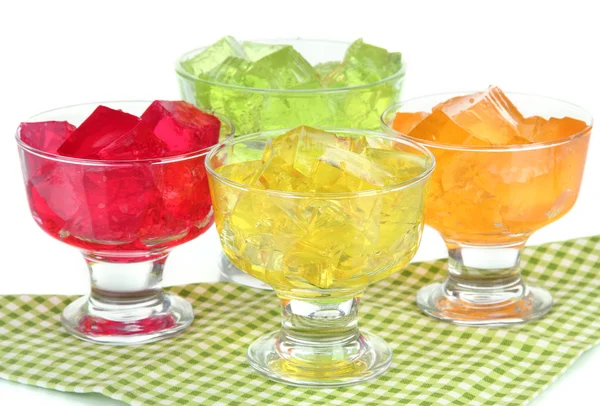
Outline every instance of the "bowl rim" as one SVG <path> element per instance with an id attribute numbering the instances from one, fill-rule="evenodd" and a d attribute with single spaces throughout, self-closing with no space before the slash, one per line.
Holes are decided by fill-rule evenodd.
<path id="1" fill-rule="evenodd" d="M 283 94 L 324 94 L 353 91 L 372 88 L 384 83 L 399 79 L 403 79 L 406 74 L 406 61 L 402 52 L 402 63 L 400 69 L 393 74 L 375 82 L 356 86 L 350 86 L 338 88 L 306 89 L 270 89 L 241 86 L 212 81 L 195 76 L 184 69 L 182 63 L 204 50 L 212 45 L 212 44 L 190 50 L 181 55 L 176 59 L 175 66 L 175 70 L 178 76 L 182 77 L 189 81 L 196 82 L 201 82 L 209 85 L 222 87 L 234 90 L 254 93 Z M 350 45 L 351 42 L 330 40 L 301 38 L 280 38 L 253 40 L 241 40 L 238 42 L 244 42 L 279 41 L 283 42 L 288 41 L 305 41 Z"/>
<path id="2" fill-rule="evenodd" d="M 376 189 L 351 192 L 306 192 L 284 191 L 272 189 L 262 189 L 234 181 L 219 174 L 212 165 L 212 160 L 219 151 L 228 146 L 245 141 L 285 134 L 294 128 L 261 131 L 227 140 L 214 147 L 205 160 L 205 166 L 210 177 L 218 181 L 242 191 L 262 193 L 272 196 L 288 198 L 315 198 L 328 199 L 351 198 L 380 195 L 405 189 L 427 180 L 435 169 L 436 161 L 432 152 L 423 146 L 411 140 L 390 135 L 383 132 L 363 129 L 330 127 L 311 127 L 339 135 L 348 134 L 360 134 L 389 140 L 407 145 L 423 153 L 428 159 L 428 167 L 418 175 L 406 181 Z"/>
<path id="3" fill-rule="evenodd" d="M 380 117 L 381 124 L 384 131 L 390 132 L 400 137 L 409 139 L 431 148 L 450 150 L 481 152 L 526 151 L 548 148 L 568 143 L 584 136 L 590 132 L 593 126 L 593 117 L 590 112 L 576 104 L 557 98 L 534 94 L 519 92 L 512 92 L 508 91 L 503 93 L 509 96 L 513 95 L 543 99 L 563 104 L 579 111 L 586 117 L 585 122 L 587 127 L 576 133 L 556 140 L 530 143 L 530 144 L 495 145 L 487 146 L 466 145 L 442 143 L 427 140 L 423 140 L 400 132 L 392 128 L 387 119 L 391 113 L 396 113 L 405 104 L 426 99 L 447 96 L 446 100 L 452 97 L 461 96 L 477 93 L 482 91 L 459 91 L 457 92 L 444 92 L 425 95 L 408 99 L 395 103 L 384 110 Z"/>
<path id="4" fill-rule="evenodd" d="M 214 145 L 198 150 L 176 155 L 164 157 L 136 159 L 106 160 L 82 158 L 72 157 L 48 152 L 31 146 L 23 141 L 20 136 L 20 128 L 23 123 L 28 123 L 48 121 L 61 121 L 59 120 L 49 120 L 35 121 L 40 117 L 50 113 L 56 113 L 62 110 L 66 110 L 79 107 L 90 106 L 98 106 L 102 105 L 108 107 L 112 105 L 144 105 L 148 106 L 155 100 L 113 100 L 109 101 L 90 102 L 74 104 L 51 109 L 41 112 L 29 117 L 26 121 L 20 123 L 15 132 L 15 138 L 20 149 L 24 150 L 40 157 L 59 162 L 92 166 L 125 166 L 147 164 L 161 164 L 192 159 L 208 154 L 213 147 L 225 141 L 233 138 L 235 133 L 234 123 L 223 114 L 194 106 L 205 113 L 213 115 L 230 126 L 230 132 L 225 138 Z"/>

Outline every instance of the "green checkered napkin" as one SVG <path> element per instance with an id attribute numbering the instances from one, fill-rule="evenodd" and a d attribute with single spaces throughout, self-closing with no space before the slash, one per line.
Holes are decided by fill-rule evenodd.
<path id="1" fill-rule="evenodd" d="M 277 328 L 280 318 L 278 304 L 272 292 L 258 291 L 229 283 L 189 285 L 170 289 L 192 301 L 197 319 L 183 335 L 160 342 L 134 347 L 109 347 L 82 342 L 66 334 L 60 327 L 59 313 L 74 297 L 42 296 L 0 296 L 0 377 L 22 383 L 69 392 L 95 392 L 136 405 L 181 405 L 186 404 L 219 405 L 287 404 L 292 405 L 523 405 L 550 384 L 585 351 L 600 341 L 600 236 L 526 248 L 523 263 L 528 282 L 549 288 L 557 302 L 551 313 L 540 321 L 508 329 L 491 329 L 459 327 L 436 321 L 421 314 L 415 304 L 415 294 L 420 287 L 445 275 L 445 260 L 415 264 L 370 288 L 361 305 L 362 325 L 384 338 L 394 350 L 394 361 L 390 370 L 379 378 L 362 385 L 332 389 L 297 388 L 269 381 L 248 367 L 245 357 L 247 346 L 260 335 Z"/>

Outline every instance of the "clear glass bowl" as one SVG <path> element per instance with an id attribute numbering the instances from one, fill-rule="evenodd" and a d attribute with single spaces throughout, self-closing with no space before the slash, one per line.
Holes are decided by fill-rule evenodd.
<path id="1" fill-rule="evenodd" d="M 380 81 L 361 86 L 331 89 L 297 90 L 277 90 L 243 87 L 213 82 L 195 77 L 183 69 L 181 63 L 192 58 L 207 48 L 203 47 L 189 52 L 180 57 L 175 67 L 182 99 L 194 104 L 198 107 L 216 111 L 225 115 L 236 125 L 236 135 L 250 134 L 260 131 L 294 127 L 301 125 L 346 128 L 378 129 L 380 125 L 380 115 L 390 104 L 400 101 L 405 75 L 405 65 L 396 73 Z M 299 39 L 258 40 L 262 43 L 291 45 L 313 65 L 325 62 L 342 60 L 350 43 L 332 41 Z M 225 260 L 222 264 L 221 274 L 224 278 L 245 285 L 269 290 L 268 286 L 241 272 Z"/>
<path id="2" fill-rule="evenodd" d="M 437 230 L 446 242 L 449 254 L 449 276 L 446 281 L 425 287 L 418 294 L 417 303 L 426 314 L 458 324 L 497 326 L 512 324 L 540 318 L 552 308 L 552 298 L 545 289 L 524 285 L 518 265 L 521 251 L 530 235 L 540 228 L 559 219 L 570 210 L 577 198 L 584 168 L 592 125 L 592 115 L 579 107 L 563 101 L 545 97 L 513 93 L 506 94 L 524 116 L 557 117 L 569 117 L 583 121 L 588 125 L 584 130 L 555 141 L 521 145 L 483 147 L 445 144 L 417 139 L 393 130 L 392 125 L 396 112 L 430 112 L 435 105 L 456 96 L 469 93 L 452 93 L 415 98 L 390 107 L 381 117 L 386 132 L 417 142 L 431 150 L 437 162 L 425 211 L 426 224 Z"/>
<path id="3" fill-rule="evenodd" d="M 34 148 L 21 140 L 21 127 L 16 135 L 28 199 L 33 218 L 44 231 L 53 237 L 81 250 L 88 266 L 91 282 L 91 293 L 73 302 L 64 310 L 62 321 L 64 328 L 72 334 L 87 341 L 109 344 L 136 344 L 159 340 L 183 330 L 193 321 L 192 307 L 182 298 L 163 292 L 161 285 L 164 264 L 171 249 L 204 233 L 214 222 L 204 161 L 209 149 L 167 158 L 109 161 L 65 157 Z M 99 104 L 93 103 L 60 108 L 31 117 L 27 122 L 66 121 L 78 127 Z M 152 102 L 108 102 L 100 104 L 139 116 Z M 225 139 L 233 134 L 233 125 L 224 117 L 218 116 L 222 123 L 221 138 Z"/>
<path id="4" fill-rule="evenodd" d="M 400 149 L 426 157 L 426 166 L 420 174 L 406 182 L 381 189 L 346 193 L 306 193 L 265 190 L 234 182 L 221 167 L 240 160 L 239 149 L 246 158 L 250 150 L 260 157 L 268 140 L 285 132 L 281 130 L 260 133 L 236 138 L 222 144 L 211 152 L 206 161 L 215 212 L 215 221 L 224 251 L 234 265 L 271 286 L 281 302 L 283 319 L 281 330 L 262 337 L 253 343 L 248 350 L 248 359 L 254 368 L 273 379 L 298 385 L 319 386 L 339 386 L 370 379 L 384 372 L 391 363 L 391 351 L 380 338 L 357 328 L 358 305 L 367 286 L 380 280 L 403 268 L 414 255 L 418 247 L 422 231 L 423 200 L 428 179 L 434 167 L 434 159 L 430 152 L 410 141 L 367 130 L 331 129 L 340 136 L 363 136 L 380 144 L 379 148 Z M 252 159 L 241 158 L 242 163 Z"/>

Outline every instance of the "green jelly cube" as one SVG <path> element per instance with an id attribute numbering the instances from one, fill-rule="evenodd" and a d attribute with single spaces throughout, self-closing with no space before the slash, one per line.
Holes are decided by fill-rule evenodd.
<path id="1" fill-rule="evenodd" d="M 286 46 L 253 63 L 247 73 L 246 79 L 247 85 L 256 88 L 277 89 L 303 89 L 320 88 L 319 75 L 309 62 L 299 53 L 290 46 Z"/>
<path id="2" fill-rule="evenodd" d="M 233 122 L 236 130 L 236 134 L 249 134 L 263 129 L 261 114 L 264 105 L 266 101 L 266 96 L 260 93 L 241 91 L 237 88 L 218 85 L 208 84 L 201 89 L 202 82 L 198 81 L 198 90 L 196 101 L 199 106 L 206 106 L 206 107 L 223 114 Z"/>
<path id="3" fill-rule="evenodd" d="M 327 75 L 339 66 L 342 63 L 339 61 L 330 61 L 328 62 L 320 63 L 315 65 L 314 67 L 317 72 L 320 76 L 321 78 Z"/>
<path id="4" fill-rule="evenodd" d="M 192 58 L 182 62 L 181 65 L 187 72 L 199 77 L 209 72 L 225 61 L 229 57 L 235 57 L 243 59 L 248 59 L 242 47 L 237 41 L 236 39 L 230 36 L 226 36 L 207 48 L 202 52 Z"/>
<path id="5" fill-rule="evenodd" d="M 401 53 L 389 53 L 386 49 L 367 44 L 362 39 L 358 39 L 350 45 L 346 52 L 343 62 L 323 77 L 322 82 L 325 87 L 334 87 L 357 86 L 377 82 L 390 76 L 401 69 L 402 63 L 402 58 Z"/>
<path id="6" fill-rule="evenodd" d="M 249 60 L 255 62 L 285 47 L 287 45 L 275 44 L 266 44 L 254 42 L 246 41 L 242 41 L 242 48 L 247 56 Z"/>
<path id="7" fill-rule="evenodd" d="M 228 57 L 204 76 L 205 78 L 214 82 L 242 86 L 244 85 L 244 81 L 245 75 L 251 64 L 249 61 L 235 56 Z"/>

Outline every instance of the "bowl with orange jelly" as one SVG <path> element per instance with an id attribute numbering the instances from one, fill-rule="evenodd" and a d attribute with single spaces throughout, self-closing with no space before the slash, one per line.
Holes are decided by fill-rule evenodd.
<path id="1" fill-rule="evenodd" d="M 591 114 L 576 105 L 552 98 L 516 93 L 505 93 L 493 86 L 484 91 L 460 94 L 440 94 L 412 99 L 390 107 L 381 115 L 385 131 L 416 141 L 430 149 L 438 163 L 433 175 L 425 211 L 425 222 L 441 234 L 449 250 L 449 278 L 444 282 L 428 286 L 421 291 L 416 301 L 424 312 L 439 318 L 461 324 L 505 325 L 541 317 L 551 308 L 552 298 L 546 290 L 525 286 L 518 268 L 519 254 L 530 235 L 537 230 L 559 219 L 571 209 L 578 197 L 592 126 Z"/>

